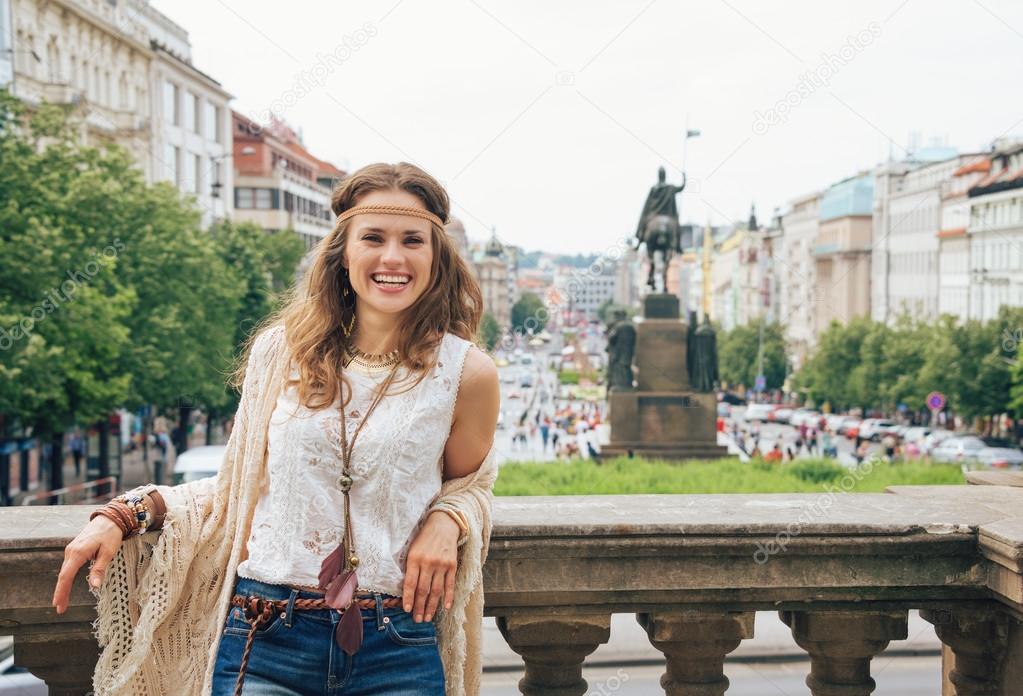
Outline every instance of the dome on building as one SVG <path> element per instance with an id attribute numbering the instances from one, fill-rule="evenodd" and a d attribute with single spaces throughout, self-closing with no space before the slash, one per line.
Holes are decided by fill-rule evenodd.
<path id="1" fill-rule="evenodd" d="M 504 252 L 504 248 L 496 236 L 496 229 L 493 229 L 491 238 L 488 242 L 485 249 L 485 255 L 497 257 L 502 256 Z"/>

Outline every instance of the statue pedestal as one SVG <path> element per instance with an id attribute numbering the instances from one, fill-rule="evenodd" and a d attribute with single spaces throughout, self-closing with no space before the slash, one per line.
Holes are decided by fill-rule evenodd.
<path id="1" fill-rule="evenodd" d="M 637 370 L 637 388 L 633 390 L 612 390 L 609 394 L 610 443 L 602 447 L 601 457 L 638 456 L 673 460 L 719 458 L 727 456 L 727 448 L 717 444 L 716 421 L 716 394 L 695 392 L 690 388 L 686 364 L 686 349 L 687 325 L 679 319 L 678 299 L 671 295 L 657 293 L 646 296 L 644 303 L 644 320 L 636 325 L 637 332 L 634 362 Z"/>

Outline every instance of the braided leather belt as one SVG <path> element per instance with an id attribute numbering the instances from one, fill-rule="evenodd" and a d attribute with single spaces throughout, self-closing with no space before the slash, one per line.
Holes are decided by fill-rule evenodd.
<path id="1" fill-rule="evenodd" d="M 289 599 L 272 600 L 256 596 L 233 595 L 229 605 L 243 608 L 245 621 L 249 623 L 250 627 L 243 653 L 235 689 L 234 696 L 241 696 L 243 683 L 254 638 L 259 626 L 269 622 L 276 613 L 285 614 L 289 603 Z M 314 599 L 304 598 L 295 598 L 293 605 L 293 610 L 315 610 L 332 609 L 323 598 Z M 371 609 L 376 607 L 377 603 L 374 597 L 356 598 L 350 608 Z M 388 597 L 381 602 L 384 608 L 402 607 L 402 597 Z M 345 610 L 338 610 L 341 614 Z"/>

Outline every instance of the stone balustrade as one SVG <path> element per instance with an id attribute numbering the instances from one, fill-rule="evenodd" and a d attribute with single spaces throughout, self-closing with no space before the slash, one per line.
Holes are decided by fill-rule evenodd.
<path id="1" fill-rule="evenodd" d="M 735 495 L 645 495 L 501 498 L 495 504 L 495 524 L 484 576 L 487 615 L 494 616 L 506 641 L 525 663 L 519 690 L 526 695 L 583 696 L 588 690 L 581 670 L 586 657 L 609 638 L 612 614 L 633 613 L 652 643 L 665 657 L 664 692 L 671 696 L 720 696 L 728 690 L 723 663 L 741 641 L 753 638 L 755 611 L 776 611 L 810 659 L 807 682 L 814 696 L 855 696 L 875 690 L 870 661 L 892 641 L 907 637 L 907 611 L 916 609 L 933 624 L 943 645 L 943 696 L 1018 695 L 1023 674 L 1023 489 L 1004 486 L 897 487 L 885 494 L 847 494 L 838 486 L 813 494 Z M 82 575 L 76 583 L 69 612 L 57 617 L 49 605 L 64 546 L 87 519 L 88 505 L 47 508 L 0 509 L 0 632 L 15 634 L 15 660 L 48 682 L 52 694 L 86 694 L 97 651 L 89 631 L 95 610 Z"/>

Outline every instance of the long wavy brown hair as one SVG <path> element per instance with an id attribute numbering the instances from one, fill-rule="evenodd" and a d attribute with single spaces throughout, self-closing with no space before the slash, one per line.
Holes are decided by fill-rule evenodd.
<path id="1" fill-rule="evenodd" d="M 232 381 L 240 386 L 254 338 L 263 329 L 283 323 L 290 358 L 299 371 L 299 380 L 288 380 L 286 387 L 297 384 L 299 401 L 309 409 L 321 409 L 331 404 L 347 381 L 343 375 L 342 358 L 348 342 L 341 327 L 348 324 L 355 312 L 355 293 L 342 262 L 352 218 L 340 223 L 315 247 L 313 262 L 280 311 L 266 319 L 251 336 Z M 482 295 L 476 279 L 442 227 L 431 223 L 433 252 L 429 285 L 415 303 L 403 312 L 397 346 L 402 365 L 410 370 L 402 382 L 410 389 L 420 382 L 435 364 L 440 340 L 448 332 L 475 343 L 483 309 Z M 355 206 L 363 195 L 380 190 L 401 190 L 416 196 L 430 212 L 447 222 L 450 208 L 449 197 L 442 185 L 424 170 L 412 164 L 401 162 L 396 164 L 378 163 L 365 166 L 340 183 L 332 195 L 331 207 L 336 216 Z"/>

